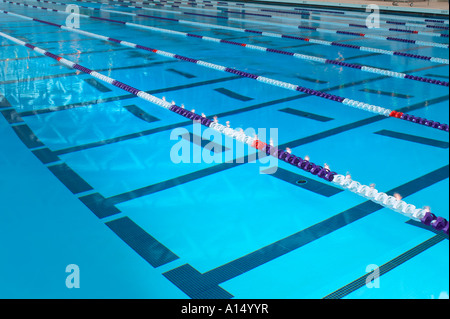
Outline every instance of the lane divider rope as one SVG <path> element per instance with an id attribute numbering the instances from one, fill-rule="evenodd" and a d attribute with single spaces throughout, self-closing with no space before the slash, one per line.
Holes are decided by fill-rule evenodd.
<path id="1" fill-rule="evenodd" d="M 448 43 L 440 43 L 408 39 L 386 36 L 374 35 L 365 33 L 348 31 L 326 29 L 317 27 L 289 25 L 271 24 L 273 25 L 293 28 L 332 34 L 338 34 L 354 36 L 379 40 L 386 41 L 394 41 L 419 45 L 424 46 L 429 46 L 447 49 L 450 47 Z M 28 0 L 31 1 L 65 6 L 65 3 L 45 0 Z M 426 33 L 425 35 L 436 37 L 449 36 L 446 34 Z M 348 26 L 352 25 L 346 24 L 322 21 L 319 23 L 331 24 L 341 26 L 343 25 Z M 79 7 L 96 11 L 101 10 L 97 8 L 79 5 Z M 146 8 L 137 6 L 124 6 L 126 7 L 146 10 Z M 93 1 L 83 0 L 75 0 L 78 2 L 93 3 L 97 3 Z M 421 31 L 406 30 L 410 33 L 421 34 Z M 259 21 L 249 21 L 266 25 L 270 23 Z M 120 13 L 125 14 L 121 11 L 108 10 L 108 12 Z M 164 11 L 177 14 L 181 14 L 183 13 L 167 10 Z M 217 16 L 217 18 L 222 18 L 224 17 Z M 360 27 L 366 27 L 364 24 Z M 134 1 L 127 1 L 132 3 Z M 125 15 L 129 15 L 126 12 Z M 397 32 L 397 29 L 393 30 Z"/>
<path id="2" fill-rule="evenodd" d="M 220 1 L 203 1 L 187 0 L 187 4 L 188 3 L 195 5 L 202 4 L 210 6 L 215 6 L 211 4 L 216 2 L 216 7 L 225 7 L 246 9 L 255 10 L 259 10 L 261 11 L 268 8 L 268 7 L 273 8 L 271 7 L 282 9 L 280 10 L 275 10 L 279 13 L 294 12 L 294 13 L 309 12 L 321 12 L 335 14 L 337 15 L 326 15 L 327 17 L 336 18 L 349 18 L 356 19 L 365 20 L 367 14 L 359 14 L 355 12 L 351 11 L 335 11 L 319 9 L 308 9 L 289 6 L 290 7 L 283 6 L 283 7 L 271 5 L 251 3 L 252 4 L 246 3 L 222 2 Z M 436 23 L 440 23 L 449 24 L 449 20 L 431 19 L 424 19 L 413 17 L 402 17 L 397 15 L 383 14 L 394 22 L 398 22 L 396 20 L 403 20 L 427 23 L 427 22 Z M 153 1 L 151 2 L 170 3 L 177 3 L 181 1 L 167 1 L 161 0 L 159 1 Z M 115 0 L 110 1 L 123 2 L 129 2 L 131 1 Z M 234 3 L 236 6 L 229 6 Z"/>
<path id="3" fill-rule="evenodd" d="M 243 12 L 236 11 L 199 8 L 186 7 L 175 5 L 165 5 L 146 2 L 145 4 L 153 6 L 160 6 L 170 8 L 188 9 L 204 11 L 223 12 L 235 14 L 255 16 L 273 19 L 280 19 L 297 21 L 300 19 L 296 18 L 282 17 L 266 13 L 264 14 L 259 13 Z M 276 23 L 272 23 L 265 21 L 242 19 L 227 17 L 227 20 L 233 21 L 255 23 L 263 24 L 286 27 L 291 27 L 301 29 L 308 29 L 308 27 Z M 187 12 L 179 12 L 171 10 L 165 10 L 146 7 L 133 5 L 115 4 L 114 6 L 143 9 L 144 10 L 165 12 L 177 14 L 194 15 L 198 15 L 202 16 L 202 14 Z M 322 20 L 318 21 L 305 20 L 309 23 L 312 22 L 317 23 L 334 25 L 342 27 L 342 26 L 368 29 L 365 24 L 345 23 Z M 408 33 L 434 37 L 448 37 L 449 34 L 426 31 L 412 30 L 407 29 Z M 337 30 L 332 30 L 320 28 L 313 28 L 312 26 L 310 30 L 321 32 L 333 33 Z M 383 30 L 395 32 L 401 32 L 406 30 L 394 28 L 384 28 L 380 27 L 376 30 Z M 395 23 L 391 22 L 391 24 L 402 25 L 410 27 L 425 27 L 421 25 L 407 24 Z M 98 3 L 94 1 L 86 0 L 74 0 L 78 2 Z M 225 17 L 219 16 L 203 15 L 209 17 L 214 17 L 222 19 Z M 363 36 L 362 33 L 352 32 L 355 35 Z M 139 4 L 138 2 L 132 1 L 126 1 L 128 3 Z M 108 0 L 109 1 L 114 1 L 124 3 L 125 1 Z M 260 10 L 266 12 L 270 12 L 274 10 Z M 364 36 L 368 38 L 372 38 L 369 34 Z M 300 15 L 304 15 L 304 13 L 296 13 Z M 383 41 L 388 37 L 382 37 Z M 382 39 L 380 38 L 373 37 L 373 39 Z M 30 0 L 33 1 L 43 1 L 41 0 Z M 447 27 L 443 27 L 440 29 L 444 29 Z M 313 16 L 315 15 L 307 14 Z"/>
<path id="4" fill-rule="evenodd" d="M 214 9 L 210 9 L 195 7 L 186 7 L 173 4 L 174 5 L 165 5 L 158 3 L 127 1 L 107 0 L 123 3 L 131 3 L 131 5 L 119 4 L 112 4 L 117 7 L 133 8 L 152 11 L 155 10 L 176 14 L 197 15 L 196 13 L 184 12 L 169 10 L 156 9 L 142 6 L 144 4 L 163 7 L 204 11 L 219 13 L 226 13 L 264 17 L 274 19 L 279 19 L 290 20 L 298 22 L 299 18 L 292 18 L 266 14 Z M 238 19 L 234 18 L 227 18 L 231 21 L 243 21 L 252 23 L 273 25 L 277 26 L 297 28 L 327 33 L 334 33 L 338 30 L 332 30 L 314 27 L 309 28 L 309 27 L 266 22 L 257 20 Z M 383 30 L 395 32 L 402 32 L 406 31 L 411 34 L 416 34 L 433 37 L 448 37 L 448 34 L 443 34 L 434 32 L 414 30 L 405 30 L 394 28 L 390 28 L 378 27 L 377 30 Z M 333 21 L 327 21 L 322 19 L 318 21 L 305 20 L 302 22 L 326 24 L 332 25 L 340 27 L 345 26 L 345 27 L 362 28 L 368 29 L 366 25 L 364 24 L 345 23 Z M 350 32 L 349 35 L 351 34 L 375 39 L 397 41 L 392 39 L 385 39 L 388 37 L 378 37 L 358 32 Z M 447 48 L 446 43 L 432 43 L 437 47 Z M 35 0 L 28 0 L 33 1 L 48 3 L 61 4 L 53 1 Z M 74 0 L 80 2 L 99 4 L 98 2 L 87 0 Z M 423 41 L 417 41 L 417 44 L 426 43 L 430 43 Z M 217 18 L 224 18 L 221 16 L 213 16 Z M 315 15 L 307 14 L 313 17 Z M 137 4 L 142 4 L 139 6 L 135 5 Z M 305 15 L 300 13 L 296 13 L 298 14 Z M 210 15 L 205 15 L 210 17 Z"/>
<path id="5" fill-rule="evenodd" d="M 311 95 L 341 103 L 345 105 L 381 115 L 400 119 L 427 126 L 436 129 L 449 132 L 449 125 L 404 113 L 351 99 L 342 97 L 312 89 L 289 83 L 265 77 L 228 67 L 211 63 L 204 61 L 164 51 L 151 48 L 126 41 L 121 40 L 96 34 L 78 29 L 71 28 L 58 24 L 16 14 L 12 14 L 13 15 L 30 20 L 43 23 L 66 30 L 86 35 L 106 41 L 114 42 L 125 46 L 140 49 L 170 58 L 176 59 L 195 64 L 211 69 L 234 74 L 274 86 Z M 0 10 L 1 13 L 10 14 L 9 12 Z"/>
<path id="6" fill-rule="evenodd" d="M 350 18 L 357 18 L 365 20 L 368 14 L 350 11 L 346 11 L 341 9 L 341 11 L 336 11 L 320 9 L 308 9 L 289 6 L 290 7 L 282 6 L 284 7 L 279 6 L 262 4 L 250 3 L 227 2 L 225 1 L 215 1 L 187 0 L 187 3 L 194 5 L 202 4 L 207 5 L 212 5 L 212 3 L 216 3 L 216 6 L 228 6 L 232 8 L 253 9 L 267 9 L 268 7 L 273 8 L 271 7 L 282 9 L 283 11 L 294 12 L 304 11 L 311 12 L 320 12 L 336 14 L 338 16 L 329 16 L 334 18 L 345 15 L 347 19 Z M 395 20 L 403 20 L 427 23 L 427 22 L 449 24 L 449 20 L 441 19 L 432 19 L 426 18 L 424 19 L 410 16 L 406 17 L 384 13 L 383 16 L 388 17 Z M 184 1 L 170 1 L 162 0 L 156 1 L 152 0 L 152 2 L 171 3 L 180 3 Z M 112 0 L 110 1 L 123 2 L 129 2 L 131 1 L 117 0 Z M 236 6 L 229 6 L 233 4 Z"/>
<path id="7" fill-rule="evenodd" d="M 404 73 L 357 64 L 354 64 L 336 60 L 332 60 L 318 57 L 295 53 L 287 51 L 269 48 L 243 43 L 221 39 L 197 35 L 183 32 L 164 29 L 153 27 L 148 27 L 153 31 L 174 34 L 187 37 L 192 37 L 212 42 L 238 46 L 250 49 L 277 54 L 285 55 L 304 60 L 326 64 L 330 64 L 349 68 L 365 72 L 387 76 L 395 78 L 413 80 L 431 84 L 449 87 L 449 82 L 419 76 L 415 76 Z M 30 17 L 11 12 L 0 10 L 0 12 L 25 19 Z M 36 22 L 45 23 L 49 25 L 54 25 L 53 23 L 42 20 L 38 20 Z M 91 36 L 96 36 L 99 38 L 107 38 L 106 36 L 91 34 Z M 69 30 L 75 32 L 75 30 Z"/>
<path id="8" fill-rule="evenodd" d="M 243 19 L 237 18 L 206 14 L 195 13 L 161 9 L 130 5 L 125 5 L 113 5 L 115 6 L 140 9 L 148 11 L 157 11 L 181 15 L 198 16 L 203 16 L 233 21 L 269 25 L 314 31 L 325 33 L 340 33 L 339 30 L 332 30 L 323 28 L 298 25 L 283 24 L 264 21 Z M 399 39 L 392 37 L 379 36 L 356 32 L 345 32 L 344 34 L 381 40 L 396 41 L 400 41 L 424 45 L 428 45 L 443 48 L 449 48 L 448 44 L 430 42 L 415 40 L 403 39 Z M 367 29 L 366 25 L 333 22 L 320 20 L 321 21 L 312 21 L 318 23 L 349 27 L 363 28 Z M 448 37 L 448 34 L 445 34 L 415 30 L 408 30 L 408 33 L 434 37 Z M 225 12 L 234 14 L 245 15 L 251 15 L 273 19 L 279 19 L 280 17 L 267 14 L 260 14 L 241 12 L 225 11 Z M 396 32 L 399 32 L 397 28 L 381 28 L 381 27 L 376 30 L 384 30 Z M 162 6 L 173 8 L 180 8 L 193 9 L 188 7 L 182 7 L 174 5 L 164 5 Z M 38 0 L 29 0 L 33 1 L 58 4 L 57 2 Z M 73 0 L 77 2 L 96 3 L 88 0 Z M 298 19 L 292 18 L 284 17 L 282 19 L 298 21 Z M 209 10 L 207 9 L 201 9 L 195 8 L 195 10 Z M 132 3 L 134 1 L 128 1 Z M 151 5 L 157 5 L 149 3 Z"/>
<path id="9" fill-rule="evenodd" d="M 268 6 L 269 5 L 246 4 L 236 3 L 232 6 L 233 3 L 212 1 L 164 1 L 165 0 L 157 1 L 134 1 L 112 0 L 108 0 L 116 2 L 123 3 L 152 4 L 159 6 L 163 6 L 163 4 L 186 4 L 192 6 L 186 8 L 198 8 L 198 6 L 202 6 L 203 8 L 210 7 L 214 7 L 218 8 L 210 10 L 229 9 L 239 9 L 243 10 L 264 12 L 264 11 L 282 14 L 288 14 L 309 15 L 321 17 L 328 17 L 334 19 L 339 19 L 365 21 L 367 16 L 363 17 L 343 11 L 335 11 L 316 9 L 306 9 L 294 8 L 290 10 L 293 7 L 281 7 L 272 5 Z M 405 18 L 397 16 L 393 18 L 388 18 L 391 20 L 380 20 L 380 22 L 388 24 L 396 24 L 403 25 L 404 22 L 394 21 L 397 20 L 405 20 L 409 21 L 404 26 L 422 27 L 426 27 L 426 25 L 416 24 L 411 24 L 410 21 L 429 23 L 439 23 L 438 27 L 443 26 L 440 24 L 449 24 L 448 20 L 428 19 L 424 19 L 424 20 L 412 17 Z M 325 15 L 314 13 L 319 12 L 338 14 L 336 15 Z M 390 15 L 384 14 L 383 16 L 391 17 Z M 278 8 L 282 10 L 276 10 L 273 8 Z M 216 2 L 215 6 L 211 3 Z M 431 25 L 431 29 L 435 26 Z M 96 2 L 92 1 L 90 2 L 94 3 Z"/>
<path id="10" fill-rule="evenodd" d="M 410 218 L 421 222 L 447 234 L 449 233 L 449 222 L 444 218 L 438 217 L 425 208 L 419 209 L 414 206 L 396 198 L 362 184 L 314 163 L 296 156 L 286 151 L 280 150 L 259 140 L 255 137 L 250 137 L 243 132 L 223 125 L 190 111 L 121 82 L 59 56 L 26 42 L 0 32 L 1 36 L 15 43 L 28 48 L 40 54 L 51 58 L 66 66 L 80 71 L 107 83 L 126 91 L 154 104 L 158 105 L 191 120 L 196 121 L 207 127 L 215 130 L 238 141 L 242 142 L 256 149 L 306 171 L 318 177 L 335 184 L 356 194 L 404 215 Z"/>
<path id="11" fill-rule="evenodd" d="M 160 17 L 141 14 L 132 13 L 94 8 L 95 10 L 132 16 L 139 16 L 152 19 L 156 19 L 175 22 L 188 25 L 203 26 L 239 32 L 258 34 L 265 36 L 298 40 L 321 45 L 343 47 L 360 50 L 361 51 L 388 55 L 393 56 L 398 56 L 423 60 L 441 64 L 450 64 L 448 59 L 419 55 L 397 51 L 387 50 L 348 44 L 308 38 L 280 34 L 271 32 L 267 32 L 217 25 L 186 20 Z M 150 29 L 150 27 L 143 25 L 122 21 L 91 16 L 82 14 L 70 13 L 78 16 L 118 23 L 130 26 L 146 29 Z M 6 0 L 0 0 L 2 2 L 20 6 L 29 7 L 66 14 L 70 14 L 60 10 L 37 6 L 28 5 L 23 3 L 18 3 Z"/>

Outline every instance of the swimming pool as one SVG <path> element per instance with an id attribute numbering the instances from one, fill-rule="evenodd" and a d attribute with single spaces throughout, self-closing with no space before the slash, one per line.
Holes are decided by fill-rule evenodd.
<path id="1" fill-rule="evenodd" d="M 223 136 L 208 136 L 211 132 L 170 110 L 172 101 L 178 105 L 235 128 L 253 128 L 261 141 L 291 149 L 292 153 L 366 184 L 388 194 L 400 193 L 404 201 L 419 207 L 429 206 L 434 214 L 448 219 L 448 126 L 427 126 L 383 113 L 392 110 L 441 123 L 448 123 L 448 21 L 440 17 L 381 15 L 380 29 L 364 29 L 366 13 L 326 8 L 279 6 L 244 3 L 198 1 L 197 7 L 185 1 L 143 4 L 110 0 L 104 4 L 82 1 L 0 1 L 1 30 L 1 40 L 0 119 L 1 138 L 0 291 L 1 298 L 350 298 L 448 298 L 449 251 L 447 235 L 283 161 L 250 160 L 257 152 L 253 147 L 238 152 L 239 142 Z M 65 12 L 67 3 L 79 5 L 81 33 L 58 27 L 78 20 Z M 171 155 L 180 142 L 189 151 L 186 162 L 176 163 Z M 64 59 L 109 77 L 105 83 L 82 68 L 70 68 Z M 69 288 L 72 268 L 79 270 L 79 288 Z M 33 46 L 49 51 L 59 57 L 40 55 Z M 166 109 L 144 100 L 154 95 Z M 217 162 L 206 162 L 206 156 L 216 156 Z M 147 92 L 136 96 L 132 88 Z"/>

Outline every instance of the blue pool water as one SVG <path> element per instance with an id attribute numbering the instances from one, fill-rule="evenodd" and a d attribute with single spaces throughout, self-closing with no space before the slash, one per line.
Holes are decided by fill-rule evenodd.
<path id="1" fill-rule="evenodd" d="M 280 161 L 276 174 L 260 174 L 276 164 L 266 162 L 222 163 L 174 163 L 169 154 L 178 141 L 170 138 L 174 130 L 181 127 L 198 136 L 197 128 L 184 118 L 108 84 L 67 67 L 0 36 L 0 179 L 0 298 L 446 298 L 449 294 L 448 236 Z M 448 132 L 346 106 L 337 102 L 269 85 L 247 78 L 68 31 L 49 25 L 5 14 L 4 11 L 63 25 L 68 15 L 0 1 L 0 32 L 34 45 L 141 90 L 211 117 L 217 115 L 222 125 L 228 120 L 233 128 L 277 129 L 276 143 L 331 169 L 390 194 L 398 191 L 405 201 L 418 207 L 429 206 L 435 214 L 449 219 Z M 342 14 L 321 12 L 309 17 L 273 13 L 277 18 L 232 13 L 203 11 L 198 8 L 152 7 L 166 11 L 148 11 L 123 6 L 59 0 L 68 4 L 206 23 L 217 26 L 193 25 L 81 8 L 82 14 L 129 22 L 389 70 L 448 82 L 448 65 L 424 60 L 237 31 L 223 28 L 228 26 L 448 59 L 448 48 L 293 28 L 289 24 L 448 44 L 448 38 L 378 29 L 365 29 L 328 23 L 362 23 L 364 12 L 346 12 L 347 21 Z M 290 56 L 160 32 L 155 32 L 102 20 L 80 18 L 81 30 L 197 59 L 448 124 L 448 90 L 446 86 L 370 73 L 353 68 L 298 59 Z M 424 17 L 386 16 L 380 18 L 424 25 L 420 27 L 389 25 L 386 27 L 449 34 L 447 29 L 425 28 Z M 68 288 L 66 266 L 76 264 L 79 270 L 79 288 Z M 364 284 L 373 264 L 380 268 L 379 288 L 370 288 Z M 65 11 L 65 5 L 30 1 L 13 1 Z M 218 151 L 218 157 L 238 157 L 232 146 Z M 245 19 L 238 21 L 209 16 L 179 15 L 179 11 Z M 201 146 L 188 142 L 192 155 L 202 151 Z M 227 146 L 230 140 L 220 139 L 213 142 Z M 244 149 L 243 157 L 255 153 Z"/>

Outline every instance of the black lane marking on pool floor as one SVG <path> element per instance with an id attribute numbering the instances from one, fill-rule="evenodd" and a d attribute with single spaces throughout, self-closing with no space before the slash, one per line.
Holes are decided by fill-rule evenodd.
<path id="1" fill-rule="evenodd" d="M 110 199 L 104 197 L 98 193 L 94 193 L 80 197 L 79 196 L 79 200 L 86 206 L 100 219 L 111 216 L 121 213 L 121 212 L 115 205 L 117 203 Z"/>
<path id="2" fill-rule="evenodd" d="M 125 109 L 138 118 L 149 123 L 160 121 L 158 118 L 148 113 L 137 106 L 135 105 L 127 105 L 123 106 Z"/>
<path id="3" fill-rule="evenodd" d="M 319 44 L 312 43 L 308 43 L 306 44 L 295 45 L 287 46 L 277 47 L 277 49 L 284 49 L 282 50 L 288 49 L 305 47 L 317 45 Z M 296 53 L 312 56 L 314 56 L 324 58 L 326 57 L 326 55 L 315 52 L 314 53 L 309 51 L 304 50 L 300 50 L 295 52 Z"/>
<path id="4" fill-rule="evenodd" d="M 445 79 L 447 79 L 448 81 L 449 77 L 449 76 L 434 74 L 425 74 L 425 76 L 432 77 L 440 78 Z"/>
<path id="5" fill-rule="evenodd" d="M 401 265 L 416 256 L 428 249 L 443 241 L 445 237 L 440 235 L 436 235 L 431 238 L 425 241 L 395 258 L 384 264 L 379 267 L 379 277 Z M 369 277 L 374 275 L 374 270 L 362 276 L 350 283 L 344 286 L 324 297 L 323 299 L 340 299 L 365 286 L 366 282 Z"/>
<path id="6" fill-rule="evenodd" d="M 355 56 L 344 58 L 343 62 L 344 61 L 347 61 L 355 59 L 371 57 L 381 55 L 381 53 L 370 53 L 368 54 L 357 55 Z"/>
<path id="7" fill-rule="evenodd" d="M 39 149 L 33 150 L 32 153 L 44 164 L 48 164 L 60 161 L 60 158 L 52 151 L 48 148 L 41 148 Z"/>
<path id="8" fill-rule="evenodd" d="M 166 71 L 168 71 L 172 73 L 177 74 L 189 79 L 196 78 L 196 76 L 190 73 L 185 72 L 181 71 L 171 68 L 170 69 L 166 69 Z"/>
<path id="9" fill-rule="evenodd" d="M 406 113 L 412 111 L 435 104 L 437 104 L 443 102 L 448 101 L 450 96 L 449 95 L 445 95 L 440 97 L 435 98 L 425 101 L 426 102 L 421 102 L 408 106 L 406 106 L 397 110 L 397 111 Z M 426 104 L 424 105 L 423 103 L 424 103 Z"/>
<path id="10" fill-rule="evenodd" d="M 48 166 L 48 168 L 73 194 L 77 194 L 92 190 L 94 189 L 82 178 L 76 173 L 65 163 Z"/>
<path id="11" fill-rule="evenodd" d="M 192 143 L 201 147 L 206 150 L 209 150 L 217 154 L 228 151 L 230 149 L 228 148 L 210 140 L 206 139 L 202 137 L 189 132 L 182 135 L 180 136 L 184 139 Z"/>
<path id="12" fill-rule="evenodd" d="M 206 279 L 204 274 L 202 274 L 189 264 L 185 264 L 168 272 L 163 273 L 164 276 L 189 297 L 193 299 L 230 299 L 235 297 L 220 286 L 218 282 L 210 278 Z"/>
<path id="13" fill-rule="evenodd" d="M 217 36 L 224 35 L 228 37 L 232 37 L 234 35 L 232 34 L 231 33 L 220 30 L 216 30 L 214 29 L 212 30 L 211 30 L 214 35 L 219 35 Z"/>
<path id="14" fill-rule="evenodd" d="M 327 84 L 330 82 L 328 81 L 327 81 L 311 78 L 303 76 L 296 75 L 295 77 L 299 79 L 313 83 L 323 84 Z"/>
<path id="15" fill-rule="evenodd" d="M 12 128 L 15 132 L 16 134 L 26 146 L 30 149 L 31 149 L 39 147 L 43 147 L 44 145 L 29 127 L 28 125 L 24 124 L 19 124 L 21 125 L 12 126 Z"/>
<path id="16" fill-rule="evenodd" d="M 399 93 L 382 91 L 381 90 L 377 90 L 365 88 L 363 89 L 358 90 L 362 92 L 370 93 L 378 95 L 382 95 L 386 96 L 399 98 L 406 99 L 412 98 L 415 96 L 403 94 Z"/>
<path id="17" fill-rule="evenodd" d="M 7 108 L 12 108 L 12 106 L 6 97 L 0 92 L 0 108 L 6 109 Z"/>
<path id="18" fill-rule="evenodd" d="M 155 60 L 155 57 L 153 56 L 149 53 L 145 53 L 138 51 L 128 51 L 127 54 L 130 58 L 141 58 L 150 61 Z"/>
<path id="19" fill-rule="evenodd" d="M 20 116 L 16 111 L 15 109 L 11 108 L 9 109 L 2 110 L 0 111 L 9 124 L 15 124 L 19 123 L 24 122 L 22 118 Z"/>
<path id="20" fill-rule="evenodd" d="M 343 191 L 343 189 L 338 188 L 329 183 L 324 183 L 299 174 L 297 174 L 279 167 L 278 167 L 275 173 L 269 174 L 271 176 L 291 184 L 296 187 L 300 187 L 307 190 L 326 197 L 330 197 L 339 193 Z M 273 169 L 267 169 L 269 170 L 262 171 L 262 173 L 267 173 Z M 297 183 L 301 181 L 304 183 Z"/>
<path id="21" fill-rule="evenodd" d="M 449 143 L 447 142 L 437 140 L 418 136 L 393 131 L 389 130 L 381 130 L 373 133 L 375 134 L 393 138 L 412 142 L 431 146 L 445 149 L 449 148 Z"/>
<path id="22" fill-rule="evenodd" d="M 294 109 L 290 108 L 283 108 L 285 109 L 281 109 L 278 111 L 282 112 L 298 116 L 322 122 L 327 122 L 333 120 L 333 118 L 330 118 L 325 116 L 319 115 L 312 113 Z"/>
<path id="23" fill-rule="evenodd" d="M 162 274 L 191 298 L 214 298 L 208 293 L 214 288 L 216 292 L 220 287 L 222 294 L 228 293 L 218 285 L 251 270 L 299 248 L 346 226 L 379 210 L 385 208 L 371 201 L 367 201 L 300 231 L 294 234 L 223 265 L 202 274 L 187 263 Z M 447 178 L 449 166 L 447 165 L 388 191 L 388 194 L 400 193 L 405 197 L 417 192 Z"/>
<path id="24" fill-rule="evenodd" d="M 232 91 L 225 88 L 217 88 L 213 90 L 224 95 L 231 98 L 241 101 L 245 102 L 253 100 L 253 98 L 242 95 Z"/>
<path id="25" fill-rule="evenodd" d="M 100 82 L 98 81 L 94 78 L 85 78 L 87 79 L 83 79 L 86 83 L 98 90 L 98 91 L 103 93 L 107 92 L 111 92 L 112 90 L 104 85 Z"/>
<path id="26" fill-rule="evenodd" d="M 433 228 L 423 224 L 423 223 L 411 219 L 405 222 L 405 223 L 413 226 L 416 227 L 424 229 L 435 234 L 443 237 L 447 239 L 447 240 L 449 239 L 449 235 L 446 234 L 441 231 L 437 230 Z"/>
<path id="27" fill-rule="evenodd" d="M 155 268 L 159 267 L 180 258 L 140 227 L 129 218 L 127 217 L 123 217 L 118 219 L 111 221 L 105 223 L 113 232 L 146 261 Z"/>

